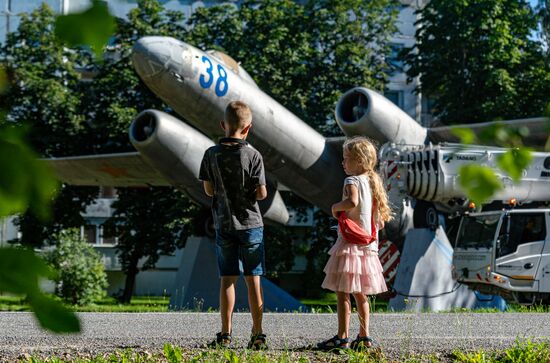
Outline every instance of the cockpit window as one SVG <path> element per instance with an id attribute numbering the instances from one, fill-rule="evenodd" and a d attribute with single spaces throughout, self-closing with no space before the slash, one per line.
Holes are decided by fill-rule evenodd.
<path id="1" fill-rule="evenodd" d="M 206 53 L 220 61 L 225 65 L 231 69 L 234 73 L 239 74 L 239 65 L 233 58 L 226 54 L 217 50 L 208 50 Z"/>
<path id="2" fill-rule="evenodd" d="M 238 62 L 228 55 L 220 51 L 216 50 L 207 50 L 206 53 L 222 63 L 234 73 L 238 75 L 240 78 L 257 87 L 256 83 L 243 67 L 240 66 Z"/>

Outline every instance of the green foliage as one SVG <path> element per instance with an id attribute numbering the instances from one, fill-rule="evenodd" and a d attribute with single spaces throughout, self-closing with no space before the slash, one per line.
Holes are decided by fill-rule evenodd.
<path id="1" fill-rule="evenodd" d="M 550 347 L 547 342 L 534 343 L 529 339 L 519 339 L 518 337 L 514 346 L 508 348 L 501 352 L 486 352 L 482 350 L 474 352 L 468 352 L 454 351 L 453 354 L 454 362 L 475 363 L 490 363 L 494 362 L 511 363 L 529 363 L 550 362 Z"/>
<path id="2" fill-rule="evenodd" d="M 468 165 L 461 166 L 459 170 L 459 184 L 465 191 L 469 198 L 477 203 L 482 204 L 487 200 L 495 193 L 502 188 L 502 185 L 492 169 L 476 164 L 466 164 Z"/>
<path id="3" fill-rule="evenodd" d="M 526 148 L 520 149 L 511 149 L 497 159 L 497 164 L 499 168 L 503 170 L 509 174 L 515 182 L 521 181 L 520 180 L 524 170 L 528 167 L 532 160 L 533 156 L 530 149 Z"/>
<path id="4" fill-rule="evenodd" d="M 406 71 L 410 78 L 420 76 L 420 91 L 435 101 L 435 114 L 444 124 L 468 123 L 535 116 L 540 116 L 550 97 L 550 64 L 545 56 L 542 44 L 530 36 L 536 31 L 537 21 L 532 9 L 526 0 L 436 0 L 429 2 L 420 12 L 419 28 L 416 33 L 416 45 L 408 51 L 405 62 L 412 67 Z"/>
<path id="5" fill-rule="evenodd" d="M 65 332 L 77 332 L 81 329 L 79 322 L 75 315 L 68 309 L 62 305 L 44 295 L 41 291 L 38 284 L 40 278 L 50 278 L 54 275 L 52 270 L 47 266 L 43 260 L 38 257 L 30 250 L 24 249 L 4 248 L 0 248 L 0 291 L 8 292 L 22 295 L 26 295 L 29 304 L 34 312 L 37 319 L 42 327 L 58 333 Z"/>
<path id="6" fill-rule="evenodd" d="M 47 254 L 47 259 L 58 273 L 54 280 L 57 284 L 56 289 L 56 293 L 61 297 L 72 304 L 81 305 L 88 304 L 104 296 L 107 285 L 107 279 L 101 256 L 94 248 L 81 238 L 77 229 L 71 229 L 62 231 L 54 237 L 57 241 L 55 248 Z"/>
<path id="7" fill-rule="evenodd" d="M 165 356 L 169 363 L 178 363 L 182 362 L 183 358 L 182 352 L 180 348 L 176 346 L 174 346 L 170 344 L 165 343 L 163 348 Z"/>
<path id="8" fill-rule="evenodd" d="M 550 0 L 538 0 L 538 4 L 537 4 L 536 8 L 538 19 L 540 26 L 540 32 L 541 36 L 544 40 L 547 47 L 547 54 L 550 58 L 550 46 L 549 48 L 550 42 Z"/>
<path id="9" fill-rule="evenodd" d="M 482 350 L 474 352 L 464 352 L 456 350 L 452 353 L 455 363 L 491 363 L 495 361 L 490 354 Z"/>
<path id="10" fill-rule="evenodd" d="M 9 84 L 6 72 L 4 66 L 1 66 L 0 64 L 0 94 L 2 94 L 6 92 L 9 86 Z"/>
<path id="11" fill-rule="evenodd" d="M 116 30 L 116 23 L 114 18 L 109 12 L 108 7 L 106 2 L 98 0 L 93 0 L 90 8 L 83 12 L 79 13 L 57 16 L 55 23 L 55 35 L 70 46 L 85 45 L 90 46 L 93 50 L 98 58 L 102 55 L 104 46 Z"/>
<path id="12" fill-rule="evenodd" d="M 505 351 L 501 361 L 507 363 L 527 363 L 550 362 L 550 347 L 547 342 L 534 343 L 529 339 L 523 341 L 517 338 L 516 345 L 510 348 Z"/>
<path id="13" fill-rule="evenodd" d="M 58 184 L 52 172 L 42 163 L 38 160 L 38 156 L 32 151 L 24 141 L 24 136 L 22 130 L 6 126 L 0 127 L 0 156 L 0 170 L 8 177 L 0 178 L 0 217 L 11 215 L 23 212 L 29 208 L 38 216 L 44 220 L 49 216 L 49 208 L 57 190 Z"/>
<path id="14" fill-rule="evenodd" d="M 80 80 L 80 70 L 89 66 L 92 60 L 88 51 L 67 49 L 59 43 L 54 33 L 55 17 L 53 11 L 44 4 L 29 14 L 23 14 L 17 31 L 8 34 L 6 41 L 0 50 L 0 58 L 2 58 L 11 83 L 6 93 L 0 100 L 0 106 L 7 110 L 5 121 L 15 128 L 28 129 L 28 142 L 43 157 L 89 154 L 92 147 L 94 138 L 87 137 L 83 132 L 87 127 L 82 110 L 87 88 Z M 60 229 L 82 225 L 83 220 L 80 214 L 97 192 L 97 188 L 83 188 L 63 186 L 60 190 L 59 198 L 54 203 L 53 217 L 47 223 L 36 219 L 34 215 L 27 213 L 18 218 L 17 224 L 23 236 L 18 242 L 28 246 L 39 247 Z M 20 173 L 24 173 L 31 177 L 42 170 L 43 166 L 39 165 L 33 169 L 20 169 Z M 10 163 L 16 160 L 11 156 L 2 158 L 2 163 Z M 37 178 L 33 180 L 44 180 L 44 185 L 48 184 L 48 179 Z M 16 164 L 15 168 L 28 164 Z"/>

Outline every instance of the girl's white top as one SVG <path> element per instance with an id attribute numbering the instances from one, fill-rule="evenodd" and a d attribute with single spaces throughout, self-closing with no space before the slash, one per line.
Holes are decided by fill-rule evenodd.
<path id="1" fill-rule="evenodd" d="M 358 205 L 351 210 L 347 211 L 348 217 L 357 222 L 359 222 L 365 231 L 370 234 L 371 230 L 372 199 L 371 189 L 368 176 L 364 175 L 357 176 L 350 176 L 345 179 L 344 185 L 353 185 L 357 187 L 358 191 Z M 378 252 L 378 230 L 376 227 L 376 241 L 362 248 Z"/>

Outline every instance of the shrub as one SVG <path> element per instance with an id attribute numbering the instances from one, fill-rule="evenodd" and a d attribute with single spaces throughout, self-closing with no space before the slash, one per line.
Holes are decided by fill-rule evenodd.
<path id="1" fill-rule="evenodd" d="M 55 248 L 46 254 L 46 258 L 57 272 L 55 280 L 56 284 L 56 294 L 72 304 L 81 305 L 85 305 L 90 303 L 105 296 L 105 290 L 108 284 L 106 275 L 100 254 L 90 245 L 80 237 L 80 232 L 76 229 L 69 229 L 62 231 L 55 236 L 56 244 Z"/>

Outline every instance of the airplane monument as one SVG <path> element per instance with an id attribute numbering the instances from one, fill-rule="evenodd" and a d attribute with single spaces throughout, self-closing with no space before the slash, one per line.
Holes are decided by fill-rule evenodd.
<path id="1" fill-rule="evenodd" d="M 204 194 L 198 178 L 199 165 L 205 151 L 222 132 L 219 126 L 225 107 L 230 101 L 241 100 L 249 105 L 253 114 L 253 125 L 247 141 L 263 155 L 267 175 L 269 198 L 260 205 L 266 221 L 285 224 L 288 219 L 287 209 L 276 188 L 282 184 L 307 201 L 329 213 L 332 204 L 340 199 L 342 184 L 345 176 L 341 166 L 343 137 L 326 138 L 261 90 L 240 64 L 220 51 L 203 51 L 175 38 L 152 36 L 139 39 L 134 46 L 132 58 L 136 72 L 149 88 L 178 114 L 185 122 L 158 110 L 145 110 L 136 117 L 129 129 L 130 139 L 137 153 L 101 155 L 54 159 L 50 163 L 64 182 L 77 185 L 137 186 L 172 185 L 182 190 L 199 204 L 209 208 L 211 202 Z M 335 114 L 338 125 L 346 136 L 359 135 L 370 137 L 382 145 L 426 145 L 457 141 L 450 127 L 424 128 L 385 97 L 367 88 L 358 87 L 345 92 L 336 106 Z M 408 189 L 401 184 L 401 193 L 389 193 L 397 218 L 385 228 L 387 238 L 401 244 L 405 240 L 404 254 L 408 248 L 406 236 L 413 226 L 415 198 L 403 198 L 403 190 Z M 213 256 L 207 244 L 197 240 L 180 268 L 176 285 L 188 280 L 197 265 L 211 263 L 210 270 L 216 271 L 215 262 L 198 261 L 202 253 Z M 546 142 L 545 118 L 505 121 L 512 126 L 527 125 L 532 131 L 527 141 L 530 145 L 539 146 Z M 445 250 L 453 249 L 439 231 L 423 236 L 427 241 L 424 247 L 428 250 L 434 240 L 440 241 L 442 248 L 430 251 L 431 260 L 446 261 Z M 447 296 L 444 304 L 428 304 L 427 307 L 472 306 L 472 291 L 458 289 L 452 297 Z M 200 287 L 194 286 L 188 294 L 189 287 L 179 285 L 174 287 L 173 302 L 175 306 L 188 306 Z M 387 160 L 380 158 L 386 179 L 393 174 L 388 161 L 404 164 L 403 159 L 393 156 Z M 285 308 L 284 302 L 272 305 L 271 310 L 296 309 L 289 297 Z M 204 279 L 209 289 L 217 289 L 216 273 Z M 474 132 L 479 132 L 493 123 L 471 125 Z M 266 293 L 266 304 L 284 294 L 275 292 L 273 297 Z M 446 280 L 432 289 L 446 289 L 450 282 Z M 438 160 L 433 158 L 431 172 L 438 170 Z M 407 148 L 393 148 L 398 154 Z M 418 257 L 411 262 L 413 267 L 418 264 Z M 206 303 L 217 307 L 217 301 Z M 424 219 L 433 218 L 428 213 Z M 428 295 L 434 291 L 423 290 Z"/>

